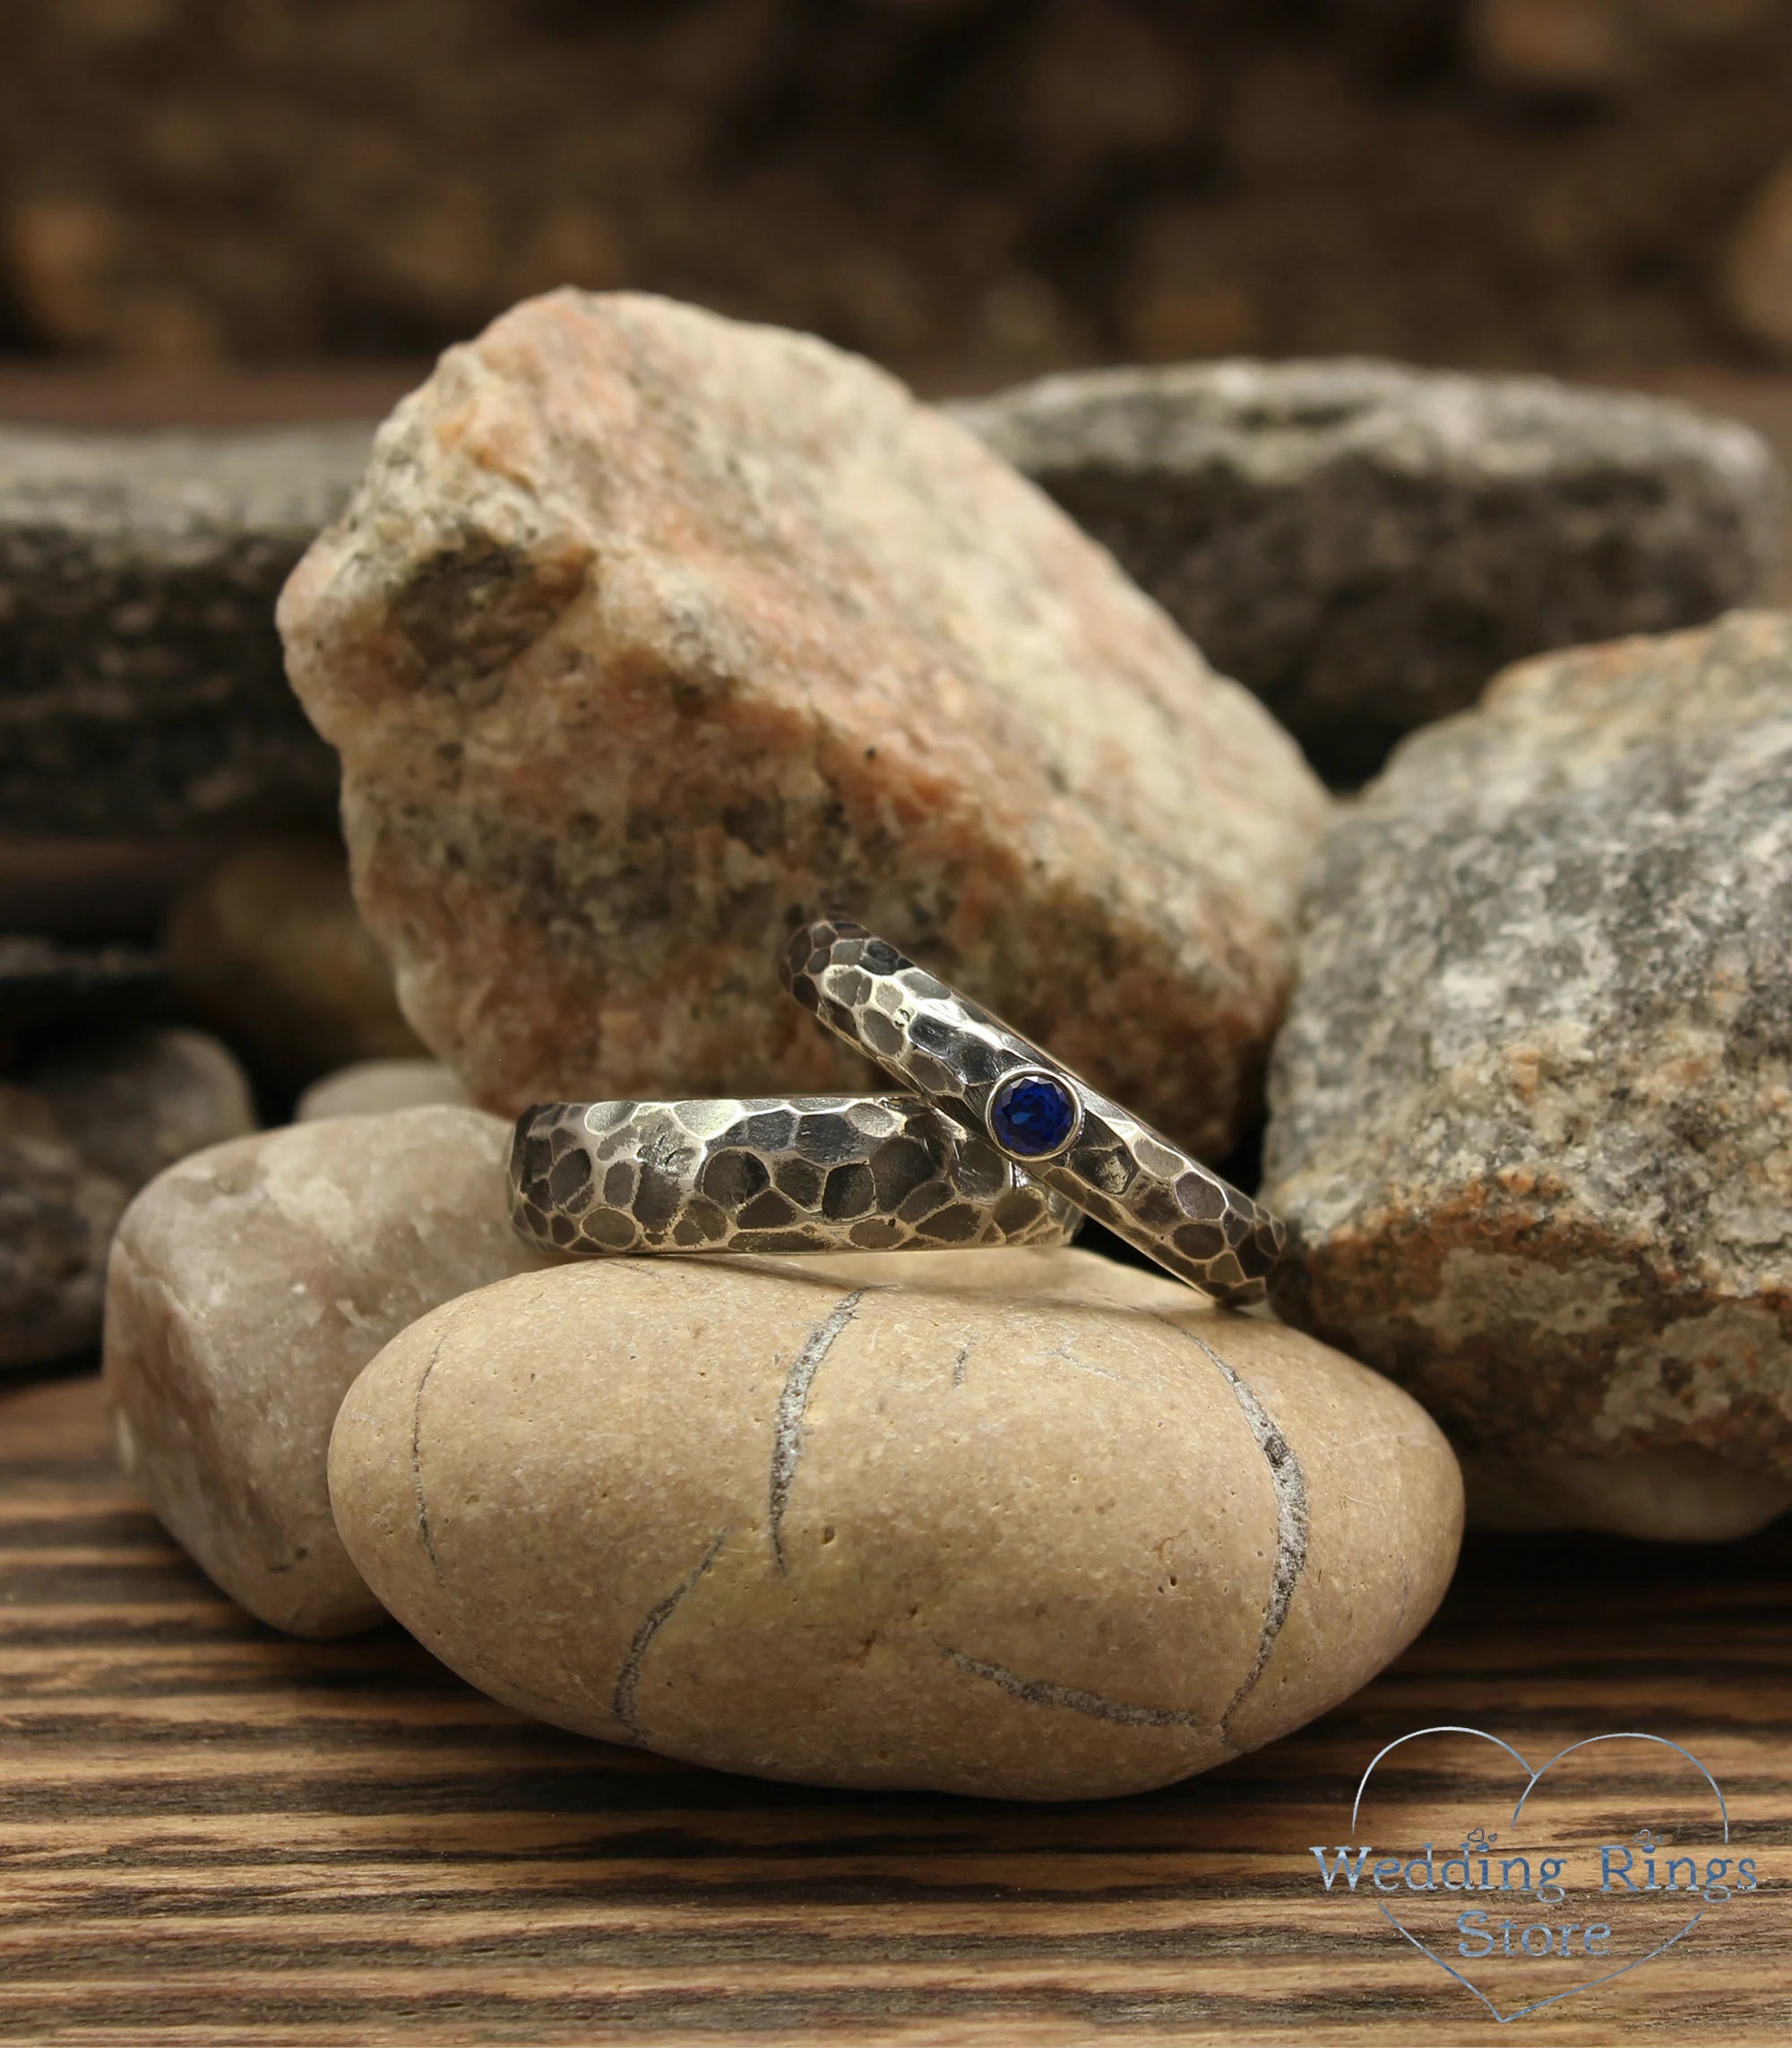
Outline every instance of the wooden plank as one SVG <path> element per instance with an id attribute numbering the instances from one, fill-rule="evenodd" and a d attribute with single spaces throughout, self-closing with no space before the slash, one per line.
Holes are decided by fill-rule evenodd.
<path id="1" fill-rule="evenodd" d="M 1355 1782 L 1382 1744 L 1427 1725 L 1487 1725 L 1535 1756 L 1621 1726 L 1681 1742 L 1716 1774 L 1767 1888 L 1710 1914 L 1682 1945 L 1643 1969 L 1521 2023 L 1555 2043 L 1792 2044 L 1792 1527 L 1711 1552 L 1546 1539 L 1475 1543 L 1439 1621 L 1392 1670 L 1313 1728 L 1197 1780 L 1138 1799 L 1056 1807 L 833 1793 L 728 1777 L 547 1730 L 472 1692 L 395 1631 L 338 1644 L 298 1643 L 257 1626 L 210 1589 L 110 1466 L 96 1381 L 80 1377 L 0 1393 L 0 2042 L 374 2048 L 383 2044 L 785 2041 L 932 2048 L 1118 2042 L 1473 2044 L 1513 2037 L 1362 1901 L 1324 1895 L 1308 1846 L 1345 1841 Z M 1590 1844 L 1673 1775 L 1633 1748 L 1588 1757 L 1551 1811 L 1552 1839 Z M 1466 1748 L 1390 1777 L 1381 1824 L 1390 1840 L 1452 1800 L 1510 1805 L 1510 1786 Z"/>

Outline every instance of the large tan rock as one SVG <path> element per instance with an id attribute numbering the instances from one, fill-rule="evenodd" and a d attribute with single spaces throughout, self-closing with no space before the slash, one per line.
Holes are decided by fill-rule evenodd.
<path id="1" fill-rule="evenodd" d="M 726 1768 L 815 1783 L 1047 1798 L 1114 1794 L 1167 1783 L 1272 1739 L 1351 1692 L 1415 1636 L 1440 1599 L 1455 1556 L 1462 1501 L 1455 1464 L 1436 1429 L 1408 1396 L 1334 1351 L 1274 1323 L 1215 1311 L 1185 1287 L 1072 1250 L 802 1260 L 642 1260 L 556 1269 L 461 1296 L 389 1344 L 342 1403 L 331 1450 L 331 1491 L 343 1542 L 383 1601 L 433 1650 L 484 1691 L 562 1725 Z"/>
<path id="2" fill-rule="evenodd" d="M 540 1265 L 510 1229 L 504 1178 L 510 1132 L 501 1121 L 469 1108 L 425 1107 L 297 1125 L 217 1146 L 160 1175 L 129 1208 L 112 1247 L 106 1301 L 104 1368 L 116 1440 L 123 1463 L 142 1484 L 159 1519 L 220 1587 L 261 1620 L 303 1635 L 331 1636 L 375 1625 L 383 1616 L 335 1536 L 324 1471 L 330 1430 L 343 1391 L 390 1338 L 450 1295 Z"/>
<path id="3" fill-rule="evenodd" d="M 280 612 L 295 689 L 344 762 L 344 812 L 363 916 L 394 962 L 405 1014 L 484 1105 L 513 1114 L 534 1099 L 832 1090 L 864 1076 L 779 994 L 771 967 L 793 923 L 844 908 L 928 961 L 1198 1149 L 1222 1150 L 1248 1109 L 1289 981 L 1294 894 L 1325 802 L 1291 742 L 1248 694 L 1217 675 L 1098 546 L 976 440 L 869 365 L 811 339 L 640 296 L 562 293 L 520 306 L 443 364 L 383 427 L 362 491 L 294 572 Z"/>

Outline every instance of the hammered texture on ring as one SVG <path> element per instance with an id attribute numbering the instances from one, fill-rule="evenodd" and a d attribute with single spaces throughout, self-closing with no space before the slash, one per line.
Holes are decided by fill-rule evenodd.
<path id="1" fill-rule="evenodd" d="M 1083 1220 L 1081 1210 L 1009 1161 L 992 1141 L 909 1096 L 893 1095 L 650 1102 L 549 1103 L 526 1110 L 517 1123 L 510 1164 L 511 1215 L 520 1235 L 546 1252 L 579 1255 L 679 1252 L 777 1253 L 979 1248 L 1068 1243 Z"/>
<path id="2" fill-rule="evenodd" d="M 1004 1148 L 1009 1157 L 1026 1152 L 1025 1171 L 1063 1194 L 1172 1273 L 1227 1304 L 1244 1305 L 1262 1298 L 1286 1242 L 1285 1226 L 1269 1211 L 977 1005 L 853 922 L 823 918 L 794 934 L 785 959 L 786 985 L 824 1027 L 873 1058 L 892 1078 L 944 1111 L 971 1132 L 986 1136 L 1005 1112 L 1015 1142 Z M 1038 1147 L 1021 1140 L 1038 1131 Z"/>

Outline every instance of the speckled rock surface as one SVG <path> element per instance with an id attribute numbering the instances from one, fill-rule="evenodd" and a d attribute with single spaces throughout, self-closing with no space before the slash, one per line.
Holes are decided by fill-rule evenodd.
<path id="1" fill-rule="evenodd" d="M 1522 666 L 1500 680 L 1481 709 L 1413 739 L 1326 839 L 1309 893 L 1299 994 L 1276 1054 L 1265 1190 L 1294 1233 L 1285 1312 L 1409 1385 L 1468 1449 L 1510 1457 L 1600 1458 L 1697 1446 L 1736 1465 L 1792 1478 L 1792 615 L 1739 613 L 1708 631 L 1572 651 Z"/>
<path id="2" fill-rule="evenodd" d="M 1781 492 L 1770 450 L 1750 429 L 1662 401 L 1574 389 L 1545 380 L 1476 378 L 1349 358 L 1273 364 L 1240 360 L 1059 375 L 955 410 L 1000 452 L 1050 491 L 1185 627 L 1218 667 L 1252 686 L 1294 732 L 1327 779 L 1348 785 L 1372 772 L 1401 733 L 1468 705 L 1500 667 L 1533 652 L 1629 633 L 1693 625 L 1761 596 L 1774 568 Z"/>
<path id="3" fill-rule="evenodd" d="M 256 1126 L 254 1106 L 244 1071 L 228 1047 L 206 1033 L 172 1026 L 81 1043 L 42 1060 L 30 1071 L 31 1085 L 47 1100 L 63 1133 L 89 1164 L 109 1175 L 133 1193 L 170 1165 L 208 1146 L 252 1132 Z"/>
<path id="4" fill-rule="evenodd" d="M 1175 1283 L 1072 1250 L 876 1258 L 625 1261 L 564 1268 L 468 1295 L 414 1325 L 378 1356 L 344 1399 L 331 1449 L 331 1491 L 342 1538 L 375 1591 L 428 1648 L 487 1691 L 559 1725 L 724 1768 L 807 1782 L 1045 1798 L 1110 1795 L 1167 1783 L 1273 1739 L 1350 1692 L 1417 1634 L 1441 1596 L 1456 1555 L 1461 1500 L 1456 1467 L 1434 1425 L 1393 1386 L 1292 1330 L 1211 1309 Z"/>
<path id="5" fill-rule="evenodd" d="M 374 1114 L 434 1104 L 467 1106 L 466 1089 L 444 1066 L 429 1060 L 387 1058 L 359 1062 L 340 1069 L 309 1086 L 300 1096 L 293 1110 L 295 1122 L 309 1122 L 337 1115 Z"/>
<path id="6" fill-rule="evenodd" d="M 366 431 L 344 427 L 211 436 L 75 435 L 0 427 L 0 714 L 7 741 L 0 758 L 0 813 L 10 830 L 102 833 L 190 830 L 247 820 L 263 830 L 284 818 L 329 819 L 335 767 L 287 690 L 271 614 L 277 591 L 308 542 L 344 503 L 366 456 Z"/>
<path id="7" fill-rule="evenodd" d="M 174 902 L 164 941 L 173 982 L 185 1007 L 232 1039 L 276 1086 L 295 1089 L 353 1062 L 414 1057 L 423 1049 L 397 1007 L 391 968 L 358 914 L 340 844 L 297 839 L 243 849 L 194 883 Z"/>
<path id="8" fill-rule="evenodd" d="M 457 350 L 383 428 L 363 489 L 289 583 L 280 613 L 294 686 L 344 762 L 344 812 L 364 916 L 395 962 L 406 1015 L 482 1104 L 513 1113 L 532 1100 L 821 1092 L 865 1085 L 865 1069 L 827 1042 L 777 988 L 774 966 L 788 930 L 819 909 L 847 909 L 909 947 L 1185 1141 L 1222 1151 L 1255 1096 L 1263 1048 L 1286 998 L 1295 890 L 1324 804 L 1293 746 L 1247 693 L 1219 677 L 1073 524 L 975 440 L 870 366 L 814 340 L 639 296 L 564 293 L 525 304 Z"/>
<path id="9" fill-rule="evenodd" d="M 87 1165 L 61 1132 L 47 1102 L 28 1088 L 0 1082 L 0 1369 L 45 1364 L 77 1354 L 93 1343 L 99 1332 L 107 1248 L 129 1192 L 111 1177 Z"/>
<path id="10" fill-rule="evenodd" d="M 329 1434 L 340 1397 L 369 1359 L 405 1326 L 450 1295 L 540 1265 L 510 1229 L 504 1190 L 509 1130 L 501 1121 L 467 1108 L 425 1107 L 291 1126 L 211 1149 L 162 1175 L 132 1203 L 114 1243 L 107 1287 L 104 1370 L 116 1445 L 161 1520 L 220 1587 L 261 1620 L 297 1633 L 328 1637 L 376 1625 L 383 1613 L 342 1550 L 331 1519 L 324 1467 Z"/>
<path id="11" fill-rule="evenodd" d="M 88 1349 L 99 1339 L 105 1269 L 112 1231 L 131 1196 L 153 1175 L 194 1150 L 254 1130 L 255 1116 L 246 1078 L 228 1049 L 202 1032 L 169 1027 L 86 1039 L 29 1065 L 14 1083 L 0 1085 L 0 1366 L 47 1364 Z"/>

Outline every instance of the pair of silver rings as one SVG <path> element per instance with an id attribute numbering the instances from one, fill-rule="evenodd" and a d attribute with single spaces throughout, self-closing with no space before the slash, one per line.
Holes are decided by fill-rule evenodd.
<path id="1" fill-rule="evenodd" d="M 785 985 L 823 1027 L 878 1063 L 903 1092 L 880 1096 L 538 1105 L 518 1119 L 510 1169 L 511 1215 L 520 1234 L 544 1250 L 577 1254 L 891 1251 L 1068 1243 L 1087 1213 L 1176 1276 L 1231 1306 L 1262 1299 L 1286 1239 L 1276 1217 L 973 1002 L 854 923 L 823 918 L 797 932 L 784 958 Z"/>

